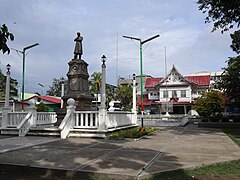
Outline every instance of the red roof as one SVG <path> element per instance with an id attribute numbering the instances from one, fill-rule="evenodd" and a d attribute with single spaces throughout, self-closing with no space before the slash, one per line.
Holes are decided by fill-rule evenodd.
<path id="1" fill-rule="evenodd" d="M 200 86 L 209 86 L 210 82 L 210 75 L 206 75 L 204 76 L 185 76 L 186 79 L 195 83 L 199 85 Z"/>
<path id="2" fill-rule="evenodd" d="M 200 86 L 209 86 L 210 82 L 210 75 L 205 75 L 207 76 L 184 76 L 184 78 L 188 81 L 192 82 Z M 159 78 L 148 78 L 146 79 L 145 88 L 153 88 L 159 84 L 159 83 L 163 78 L 161 77 Z M 175 84 L 175 85 L 172 86 L 183 86 L 185 85 L 180 85 Z M 170 86 L 169 84 L 168 86 Z"/>
<path id="3" fill-rule="evenodd" d="M 146 79 L 145 88 L 154 88 L 157 84 L 158 86 L 159 82 L 164 78 L 148 78 Z"/>
<path id="4" fill-rule="evenodd" d="M 37 95 L 30 98 L 24 100 L 27 101 L 34 98 L 39 98 L 45 101 L 52 102 L 50 103 L 60 104 L 61 103 L 61 99 L 57 98 L 58 97 L 48 96 L 37 96 Z"/>
<path id="5" fill-rule="evenodd" d="M 61 103 L 61 99 L 57 98 L 58 97 L 46 96 L 38 96 L 38 98 L 39 98 L 46 101 L 54 103 L 59 104 Z"/>

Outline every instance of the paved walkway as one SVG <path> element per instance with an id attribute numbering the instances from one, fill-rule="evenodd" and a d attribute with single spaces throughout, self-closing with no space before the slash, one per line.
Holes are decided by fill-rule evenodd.
<path id="1" fill-rule="evenodd" d="M 123 175 L 127 177 L 146 177 L 152 174 L 171 170 L 194 167 L 206 164 L 228 161 L 240 158 L 240 148 L 220 130 L 212 129 L 201 129 L 194 126 L 189 126 L 185 127 L 173 127 L 163 128 L 158 132 L 152 135 L 139 140 L 110 140 L 82 138 L 72 138 L 61 140 L 59 138 L 39 137 L 23 137 L 25 138 L 0 136 L 0 174 L 4 166 L 15 165 L 18 167 L 25 167 L 49 170 L 65 170 L 65 177 L 70 176 L 71 172 L 82 174 L 87 174 L 96 173 L 114 176 L 121 179 Z M 47 177 L 47 172 L 41 176 Z"/>

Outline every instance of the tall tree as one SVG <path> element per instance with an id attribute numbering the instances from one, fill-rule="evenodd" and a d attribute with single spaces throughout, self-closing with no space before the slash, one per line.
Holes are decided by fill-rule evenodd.
<path id="1" fill-rule="evenodd" d="M 109 104 L 109 101 L 110 103 L 113 99 L 114 101 L 115 96 L 115 92 L 114 94 L 116 87 L 109 84 L 106 84 L 106 100 L 107 102 L 105 103 Z"/>
<path id="2" fill-rule="evenodd" d="M 240 30 L 237 31 L 236 31 L 232 34 L 230 34 L 230 35 L 232 39 L 232 43 L 230 47 L 231 47 L 233 51 L 235 51 L 238 55 L 240 52 Z"/>
<path id="3" fill-rule="evenodd" d="M 42 102 L 41 102 L 35 106 L 38 108 L 36 109 L 38 113 L 39 112 L 48 112 L 49 111 L 49 107 Z"/>
<path id="4" fill-rule="evenodd" d="M 218 91 L 212 90 L 208 92 L 205 92 L 197 99 L 196 104 L 193 108 L 197 110 L 198 113 L 202 116 L 206 117 L 212 115 L 213 115 L 216 113 L 222 112 L 224 108 L 224 100 L 223 95 Z"/>
<path id="5" fill-rule="evenodd" d="M 120 100 L 123 105 L 125 111 L 126 109 L 127 111 L 131 110 L 132 94 L 132 87 L 129 85 L 124 85 L 126 86 L 121 86 L 116 89 L 116 93 L 115 95 L 117 100 Z"/>
<path id="6" fill-rule="evenodd" d="M 223 73 L 222 79 L 220 82 L 220 87 L 227 93 L 231 100 L 233 100 L 240 109 L 240 56 L 238 56 L 236 57 L 229 58 L 228 62 L 227 60 L 228 66 L 225 68 L 223 68 L 224 72 Z"/>
<path id="7" fill-rule="evenodd" d="M 58 78 L 60 79 L 55 78 L 53 79 L 52 86 L 49 86 L 49 88 L 51 89 L 47 90 L 46 94 L 52 96 L 56 96 L 60 97 L 61 95 L 61 90 L 62 84 L 64 84 L 68 81 L 63 77 Z"/>
<path id="8" fill-rule="evenodd" d="M 93 94 L 99 94 L 100 92 L 101 87 L 102 75 L 100 72 L 94 72 L 91 76 L 89 82 L 90 80 L 90 93 Z"/>
<path id="9" fill-rule="evenodd" d="M 231 29 L 235 26 L 239 28 L 240 24 L 240 1 L 238 0 L 198 0 L 197 3 L 199 6 L 198 8 L 204 13 L 208 13 L 207 17 L 205 19 L 205 23 L 208 23 L 213 22 L 213 27 L 212 32 L 220 28 L 222 33 Z M 230 46 L 236 53 L 240 53 L 240 45 L 239 38 L 240 31 L 238 28 L 233 34 L 231 34 L 232 41 L 232 45 Z"/>
<path id="10" fill-rule="evenodd" d="M 0 52 L 1 50 L 3 54 L 7 52 L 9 55 L 10 51 L 10 50 L 7 44 L 8 39 L 9 40 L 13 41 L 14 40 L 14 36 L 10 31 L 9 33 L 8 27 L 4 24 L 0 26 Z"/>

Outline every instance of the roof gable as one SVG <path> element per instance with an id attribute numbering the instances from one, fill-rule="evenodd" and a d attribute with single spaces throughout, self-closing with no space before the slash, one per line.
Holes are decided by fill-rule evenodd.
<path id="1" fill-rule="evenodd" d="M 158 86 L 186 86 L 190 85 L 197 86 L 209 86 L 210 84 L 210 75 L 196 76 L 184 76 L 180 74 L 174 65 L 173 66 L 173 67 L 169 73 L 165 78 L 159 77 L 161 78 L 147 78 L 146 81 L 145 88 L 149 89 L 150 88 L 155 88 Z"/>
<path id="2" fill-rule="evenodd" d="M 190 81 L 187 79 L 181 74 L 179 72 L 173 64 L 173 66 L 171 70 L 168 75 L 164 78 L 163 78 L 159 84 L 159 86 L 164 86 L 168 85 L 169 86 L 174 85 L 172 86 L 181 85 L 188 85 L 193 83 L 195 82 Z"/>

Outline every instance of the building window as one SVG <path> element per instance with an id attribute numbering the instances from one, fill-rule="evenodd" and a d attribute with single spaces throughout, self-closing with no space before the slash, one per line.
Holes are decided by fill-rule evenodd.
<path id="1" fill-rule="evenodd" d="M 176 98 L 177 96 L 177 92 L 178 91 L 174 90 L 172 92 L 172 97 Z"/>
<path id="2" fill-rule="evenodd" d="M 163 91 L 163 98 L 168 98 L 168 91 Z"/>
<path id="3" fill-rule="evenodd" d="M 186 97 L 186 90 L 181 90 L 181 97 Z"/>
<path id="4" fill-rule="evenodd" d="M 150 93 L 150 96 L 153 96 L 153 93 Z"/>

